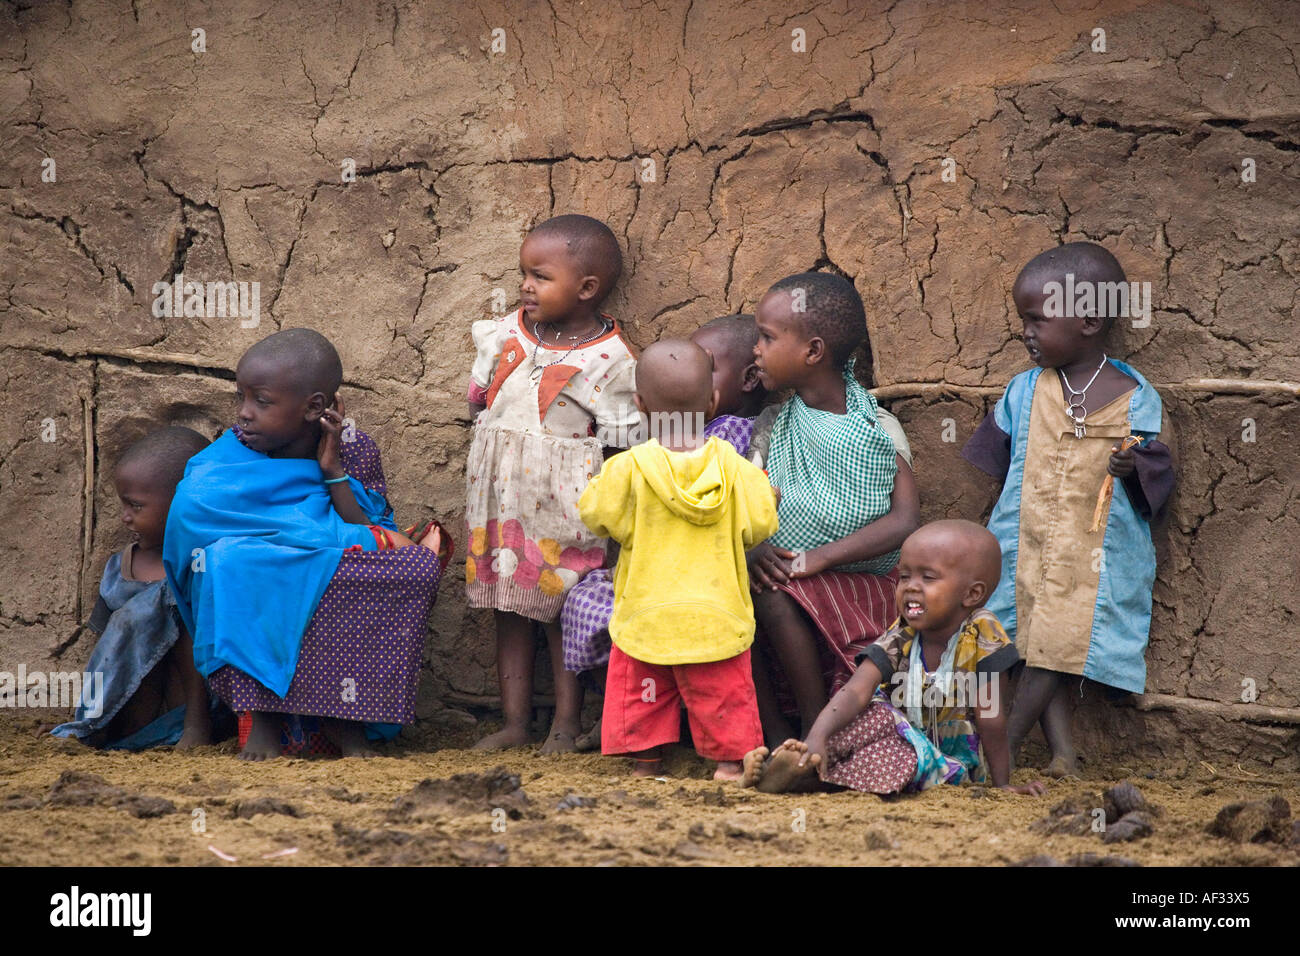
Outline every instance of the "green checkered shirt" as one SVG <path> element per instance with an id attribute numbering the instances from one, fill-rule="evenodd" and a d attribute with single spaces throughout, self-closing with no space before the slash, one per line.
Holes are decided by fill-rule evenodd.
<path id="1" fill-rule="evenodd" d="M 844 370 L 847 414 L 841 415 L 810 408 L 796 395 L 784 404 L 772 428 L 768 467 L 770 482 L 780 490 L 779 531 L 769 540 L 775 546 L 797 551 L 808 550 L 844 538 L 890 512 L 896 468 L 894 443 L 878 420 L 876 400 L 854 379 L 851 360 Z M 897 564 L 898 550 L 874 558 L 838 567 L 833 570 L 885 574 Z"/>

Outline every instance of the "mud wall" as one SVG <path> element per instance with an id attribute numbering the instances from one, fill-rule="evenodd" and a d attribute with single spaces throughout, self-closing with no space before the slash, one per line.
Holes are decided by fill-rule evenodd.
<path id="1" fill-rule="evenodd" d="M 348 410 L 381 444 L 399 518 L 461 521 L 471 321 L 515 300 L 518 240 L 530 225 L 556 212 L 580 211 L 605 219 L 625 244 L 625 276 L 610 305 L 639 345 L 754 304 L 769 283 L 793 271 L 831 267 L 853 278 L 867 303 L 876 383 L 911 435 L 926 517 L 986 515 L 993 489 L 959 458 L 959 448 L 1025 358 L 1007 291 L 1021 263 L 1054 242 L 1088 238 L 1105 244 L 1153 294 L 1150 325 L 1119 328 L 1110 352 L 1136 365 L 1164 394 L 1182 474 L 1170 520 L 1156 530 L 1160 561 L 1146 710 L 1089 710 L 1098 749 L 1184 755 L 1198 743 L 1247 760 L 1294 767 L 1300 680 L 1296 588 L 1300 240 L 1300 25 L 1289 2 L 921 3 L 647 3 L 170 3 L 137 0 L 0 6 L 0 248 L 4 248 L 0 308 L 0 668 L 81 665 L 90 647 L 70 637 L 91 605 L 103 560 L 123 542 L 109 471 L 122 446 L 159 423 L 185 423 L 215 436 L 232 416 L 232 368 L 245 347 L 276 328 L 307 324 L 329 334 L 344 356 Z M 465 610 L 460 572 L 449 574 L 432 620 L 422 710 L 494 694 L 490 619 Z M 154 317 L 153 283 L 187 279 L 260 283 L 259 325 L 229 317 Z"/>

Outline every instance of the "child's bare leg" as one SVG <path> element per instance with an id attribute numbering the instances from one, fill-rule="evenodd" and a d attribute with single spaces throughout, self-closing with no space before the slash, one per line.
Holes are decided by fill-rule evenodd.
<path id="1" fill-rule="evenodd" d="M 281 727 L 284 717 L 282 713 L 254 711 L 252 715 L 252 723 L 249 735 L 238 757 L 244 760 L 260 761 L 277 758 L 281 755 Z"/>
<path id="2" fill-rule="evenodd" d="M 366 736 L 363 722 L 331 718 L 326 718 L 321 721 L 322 731 L 340 749 L 342 757 L 351 757 L 370 758 L 379 755 L 370 746 Z"/>
<path id="3" fill-rule="evenodd" d="M 1079 766 L 1072 738 L 1072 718 L 1069 698 L 1071 682 L 1063 676 L 1058 680 L 1055 693 L 1051 697 L 1041 717 L 1041 725 L 1049 746 L 1051 758 L 1045 773 L 1049 776 L 1058 778 L 1078 773 Z"/>
<path id="4" fill-rule="evenodd" d="M 505 725 L 501 731 L 484 737 L 474 745 L 474 749 L 499 749 L 524 746 L 528 743 L 532 704 L 534 657 L 535 653 L 534 622 L 520 615 L 496 610 L 498 680 L 501 694 Z"/>
<path id="5" fill-rule="evenodd" d="M 598 715 L 592 728 L 578 737 L 576 741 L 576 749 L 580 752 L 599 751 L 601 747 L 601 737 L 602 715 Z M 593 670 L 594 676 L 597 686 L 604 688 L 607 682 L 608 666 L 602 666 Z"/>
<path id="6" fill-rule="evenodd" d="M 183 628 L 180 635 L 167 657 L 169 663 L 172 684 L 178 689 L 186 709 L 182 734 L 176 746 L 178 751 L 212 744 L 212 728 L 209 693 L 206 683 L 195 667 L 193 660 L 192 640 Z"/>
<path id="7" fill-rule="evenodd" d="M 762 793 L 810 792 L 819 789 L 821 785 L 818 771 L 822 757 L 814 753 L 803 766 L 799 766 L 799 761 L 807 752 L 807 745 L 801 741 L 792 739 L 786 741 L 771 754 L 755 787 Z"/>
<path id="8" fill-rule="evenodd" d="M 754 603 L 757 618 L 790 684 L 798 705 L 803 733 L 807 732 L 828 702 L 828 698 L 816 644 L 817 637 L 813 628 L 793 599 L 782 591 L 763 591 L 756 595 Z"/>
<path id="9" fill-rule="evenodd" d="M 541 753 L 571 753 L 577 750 L 577 739 L 581 732 L 580 718 L 584 692 L 576 674 L 565 669 L 564 664 L 562 630 L 558 620 L 544 625 L 552 671 L 556 705 L 552 723 L 546 740 L 541 749 Z"/>
<path id="10" fill-rule="evenodd" d="M 106 727 L 103 736 L 105 742 L 120 740 L 140 730 L 164 712 L 168 666 L 165 658 L 146 675 L 135 692 Z"/>
<path id="11" fill-rule="evenodd" d="M 761 726 L 766 745 L 764 757 L 783 742 L 795 736 L 795 732 L 782 712 L 770 679 L 767 660 L 758 640 L 751 647 L 751 663 Z"/>
<path id="12" fill-rule="evenodd" d="M 1033 667 L 1025 667 L 1020 677 L 1007 722 L 1007 730 L 1010 756 L 1014 763 L 1023 740 L 1042 716 L 1058 687 L 1060 677 L 1056 672 Z"/>
<path id="13" fill-rule="evenodd" d="M 634 762 L 633 775 L 639 777 L 653 777 L 661 774 L 663 769 L 662 752 L 662 747 L 656 747 L 630 755 Z"/>

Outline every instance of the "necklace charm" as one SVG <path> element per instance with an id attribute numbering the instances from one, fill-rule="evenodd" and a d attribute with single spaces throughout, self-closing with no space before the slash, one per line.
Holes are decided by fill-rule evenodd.
<path id="1" fill-rule="evenodd" d="M 1057 370 L 1062 382 L 1066 400 L 1065 410 L 1068 418 L 1072 421 L 1075 439 L 1083 439 L 1086 435 L 1086 417 L 1087 413 L 1086 402 L 1087 391 L 1095 381 L 1108 360 L 1103 353 L 1101 362 L 1097 369 L 1082 390 L 1074 388 L 1062 369 Z"/>

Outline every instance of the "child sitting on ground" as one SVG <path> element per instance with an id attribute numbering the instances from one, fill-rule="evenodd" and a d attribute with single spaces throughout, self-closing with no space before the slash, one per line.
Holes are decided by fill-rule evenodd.
<path id="1" fill-rule="evenodd" d="M 647 347 L 636 368 L 636 407 L 649 417 L 651 439 L 610 460 L 584 491 L 578 505 L 584 521 L 593 532 L 621 543 L 614 579 L 615 601 L 609 628 L 612 639 L 602 720 L 602 753 L 634 755 L 637 775 L 659 774 L 662 746 L 680 739 L 679 701 L 685 704 L 697 753 L 718 763 L 714 779 L 740 779 L 742 757 L 762 740 L 750 660 L 754 623 L 744 552 L 776 529 L 775 496 L 764 474 L 717 437 L 704 438 L 703 428 L 718 406 L 709 356 L 695 343 L 668 339 Z"/>
<path id="2" fill-rule="evenodd" d="M 161 745 L 175 745 L 179 750 L 209 744 L 213 741 L 213 706 L 206 683 L 195 668 L 190 637 L 181 623 L 172 594 L 166 584 L 162 558 L 164 529 L 174 494 L 188 460 L 210 443 L 191 428 L 168 427 L 148 434 L 127 448 L 116 464 L 112 479 L 122 506 L 121 520 L 135 540 L 108 560 L 102 576 L 98 598 L 87 627 L 99 636 L 84 671 L 103 675 L 103 686 L 85 687 L 73 720 L 54 728 L 53 734 L 112 749 L 138 750 Z"/>
<path id="3" fill-rule="evenodd" d="M 393 524 L 377 447 L 364 433 L 347 428 L 338 391 L 343 376 L 339 356 L 327 338 L 309 329 L 286 329 L 264 339 L 245 352 L 236 369 L 237 425 L 189 462 L 167 520 L 162 559 L 183 620 L 193 639 L 195 664 L 219 696 L 237 712 L 252 711 L 252 727 L 240 757 L 257 760 L 280 756 L 283 714 L 323 717 L 322 728 L 345 756 L 371 756 L 363 723 L 410 724 L 429 613 L 446 558 L 435 521 L 425 527 L 418 547 Z"/>
<path id="4" fill-rule="evenodd" d="M 1018 661 L 1017 651 L 994 615 L 982 608 L 998 580 L 1001 558 L 995 537 L 985 529 L 969 521 L 942 521 L 925 525 L 905 540 L 898 565 L 899 578 L 895 597 L 900 619 L 861 655 L 856 672 L 819 715 L 804 741 L 788 740 L 770 755 L 764 746 L 745 756 L 743 785 L 769 792 L 806 791 L 824 786 L 884 794 L 923 789 L 942 783 L 983 782 L 987 777 L 999 788 L 1036 796 L 1045 789 L 1041 781 L 1012 787 L 1006 734 L 1007 670 Z"/>
<path id="5" fill-rule="evenodd" d="M 589 479 L 600 470 L 605 452 L 600 435 L 620 444 L 639 421 L 632 399 L 635 358 L 613 319 L 599 310 L 621 273 L 622 259 L 617 241 L 609 227 L 585 215 L 562 215 L 543 222 L 528 235 L 520 249 L 521 309 L 509 316 L 475 322 L 471 330 L 477 351 L 469 391 L 470 415 L 476 421 L 467 463 L 467 520 L 470 544 L 465 568 L 468 604 L 495 610 L 498 676 L 505 727 L 475 744 L 481 750 L 527 745 L 533 705 L 534 634 L 539 623 L 546 634 L 555 688 L 555 712 L 542 753 L 574 751 L 579 733 L 582 689 L 575 674 L 565 670 L 559 617 L 566 595 L 587 571 L 604 566 L 606 541 L 587 532 L 578 516 L 577 501 Z"/>
<path id="6" fill-rule="evenodd" d="M 1050 750 L 1049 775 L 1060 777 L 1078 770 L 1071 730 L 1070 696 L 1079 676 L 1125 691 L 1142 693 L 1156 568 L 1150 521 L 1161 513 L 1173 489 L 1174 473 L 1169 447 L 1155 439 L 1162 431 L 1162 402 L 1157 392 L 1135 369 L 1104 354 L 1104 339 L 1118 314 L 1107 291 L 1127 282 L 1116 257 L 1095 243 L 1069 243 L 1035 256 L 1016 277 L 1012 295 L 1022 322 L 1025 347 L 1038 367 L 1017 375 L 962 452 L 971 463 L 1005 483 L 987 524 L 1003 548 L 1001 581 L 988 606 L 1005 624 L 1026 664 L 1008 723 L 1013 758 L 1035 722 L 1040 722 Z M 1114 489 L 1109 503 L 1099 499 L 1105 482 Z M 1078 303 L 1061 301 L 1062 291 L 1079 295 Z"/>
<path id="7" fill-rule="evenodd" d="M 730 443 L 742 457 L 746 457 L 767 393 L 759 381 L 754 359 L 754 348 L 758 335 L 754 316 L 741 314 L 721 317 L 707 322 L 691 335 L 690 340 L 704 349 L 711 359 L 713 387 L 720 395 L 716 414 L 706 425 L 703 435 L 706 439 L 715 435 Z M 614 604 L 613 573 L 607 568 L 599 568 L 587 574 L 567 595 L 561 615 L 565 669 L 592 683 L 603 691 L 610 646 L 608 627 Z M 600 744 L 600 722 L 578 739 L 578 750 L 598 749 Z"/>
<path id="8" fill-rule="evenodd" d="M 902 541 L 919 525 L 919 501 L 900 428 L 892 434 L 873 397 L 855 380 L 851 355 L 867 337 L 864 307 L 852 283 L 830 273 L 803 273 L 780 280 L 761 300 L 756 315 L 759 333 L 755 359 L 763 385 L 770 390 L 793 388 L 796 394 L 785 403 L 772 427 L 766 465 L 771 482 L 780 492 L 780 530 L 768 541 L 749 553 L 761 653 L 774 656 L 794 696 L 805 734 L 828 700 L 822 655 L 834 660 L 833 690 L 851 674 L 856 653 L 883 633 L 893 619 L 894 568 Z M 771 746 L 795 735 L 778 706 L 761 663 L 756 672 L 765 738 Z"/>

